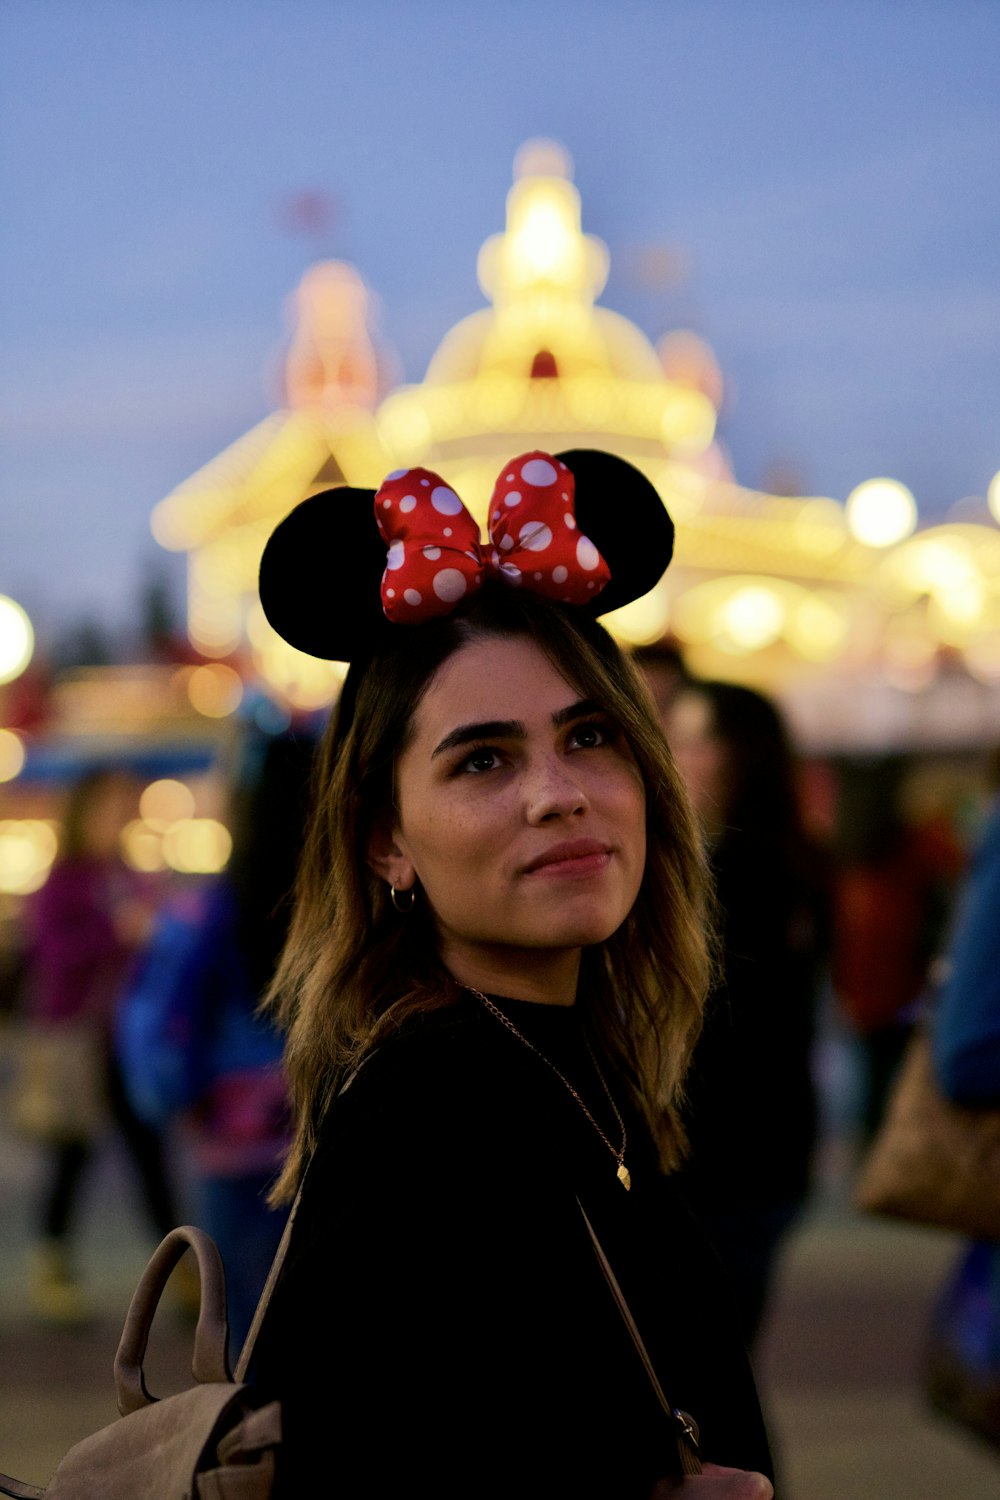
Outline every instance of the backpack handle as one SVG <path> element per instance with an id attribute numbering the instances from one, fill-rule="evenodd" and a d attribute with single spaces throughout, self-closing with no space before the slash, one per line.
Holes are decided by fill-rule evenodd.
<path id="1" fill-rule="evenodd" d="M 196 1226 L 184 1225 L 169 1231 L 151 1257 L 132 1296 L 115 1359 L 114 1370 L 118 1410 L 123 1417 L 157 1401 L 146 1388 L 143 1364 L 153 1318 L 169 1277 L 187 1249 L 191 1248 L 197 1261 L 201 1293 L 199 1314 L 195 1331 L 191 1374 L 198 1383 L 228 1383 L 233 1381 L 228 1360 L 228 1320 L 226 1308 L 224 1268 L 219 1250 L 212 1238 Z"/>

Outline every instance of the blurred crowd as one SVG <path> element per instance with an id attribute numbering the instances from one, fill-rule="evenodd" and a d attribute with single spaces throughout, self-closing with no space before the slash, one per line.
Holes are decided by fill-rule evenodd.
<path id="1" fill-rule="evenodd" d="M 71 1327 L 87 1320 L 90 1308 L 77 1250 L 95 1158 L 116 1138 L 135 1180 L 136 1229 L 154 1244 L 175 1222 L 200 1222 L 224 1251 L 233 1347 L 244 1337 L 281 1230 L 282 1214 L 268 1206 L 268 1191 L 288 1140 L 289 1114 L 278 1035 L 257 1009 L 284 941 L 316 737 L 303 731 L 246 734 L 224 776 L 232 854 L 223 872 L 210 876 L 143 874 L 123 858 L 121 833 L 135 815 L 142 781 L 122 764 L 90 767 L 65 792 L 59 855 L 44 886 L 21 904 L 14 953 L 4 953 L 0 1002 L 12 1059 L 0 1099 L 6 1126 L 35 1143 L 38 1164 L 25 1283 L 32 1311 L 47 1323 Z M 818 1041 L 833 1029 L 850 1059 L 849 1117 L 837 1120 L 859 1162 L 878 1126 L 910 1034 L 931 989 L 987 805 L 970 793 L 968 808 L 920 805 L 911 762 L 898 754 L 817 766 L 801 756 L 779 703 L 746 684 L 699 680 L 665 642 L 634 651 L 701 824 L 717 887 L 715 981 L 687 1087 L 688 1157 L 684 1183 L 733 1282 L 750 1352 L 760 1339 L 784 1247 L 816 1191 L 823 1137 L 832 1122 Z M 198 1293 L 175 1277 L 180 1303 Z"/>

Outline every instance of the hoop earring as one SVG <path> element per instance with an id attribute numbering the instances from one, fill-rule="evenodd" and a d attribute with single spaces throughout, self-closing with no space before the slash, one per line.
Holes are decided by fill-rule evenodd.
<path id="1" fill-rule="evenodd" d="M 394 908 L 399 912 L 403 914 L 409 913 L 413 907 L 415 899 L 415 889 L 412 887 L 402 891 L 398 891 L 395 885 L 390 882 L 390 899 Z M 409 898 L 401 901 L 400 897 Z"/>

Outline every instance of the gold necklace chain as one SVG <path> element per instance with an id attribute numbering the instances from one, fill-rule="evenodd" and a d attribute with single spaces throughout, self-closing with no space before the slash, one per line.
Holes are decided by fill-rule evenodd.
<path id="1" fill-rule="evenodd" d="M 617 1151 L 604 1132 L 578 1092 L 558 1068 L 530 1041 L 520 1031 L 503 1011 L 483 993 L 469 986 L 463 986 L 478 998 L 488 1010 L 532 1052 L 550 1068 L 562 1082 L 608 1148 L 617 1163 L 617 1177 L 627 1191 L 631 1186 L 631 1176 L 624 1162 L 627 1139 L 625 1125 L 589 1042 L 585 1042 L 596 1072 L 622 1134 L 621 1148 Z"/>

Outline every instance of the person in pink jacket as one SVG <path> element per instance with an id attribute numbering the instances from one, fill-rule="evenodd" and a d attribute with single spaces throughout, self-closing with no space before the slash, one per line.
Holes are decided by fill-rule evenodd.
<path id="1" fill-rule="evenodd" d="M 65 810 L 61 849 L 47 881 L 29 902 L 26 912 L 28 1018 L 41 1030 L 84 1026 L 99 1050 L 99 1088 L 104 1097 L 94 1103 L 119 1134 L 137 1176 L 145 1215 L 159 1238 L 166 1234 L 178 1221 L 160 1133 L 139 1118 L 128 1102 L 113 1052 L 113 1014 L 134 953 L 147 932 L 153 913 L 153 896 L 146 879 L 126 866 L 120 852 L 121 831 L 136 811 L 138 787 L 132 774 L 116 767 L 101 767 L 85 772 L 72 787 Z M 72 1243 L 79 1216 L 82 1189 L 100 1134 L 82 1127 L 70 1133 L 56 1133 L 42 1143 L 45 1155 L 43 1183 L 36 1211 L 36 1241 L 32 1250 L 29 1291 L 33 1311 L 47 1321 L 63 1324 L 84 1321 L 90 1312 L 73 1263 Z"/>

